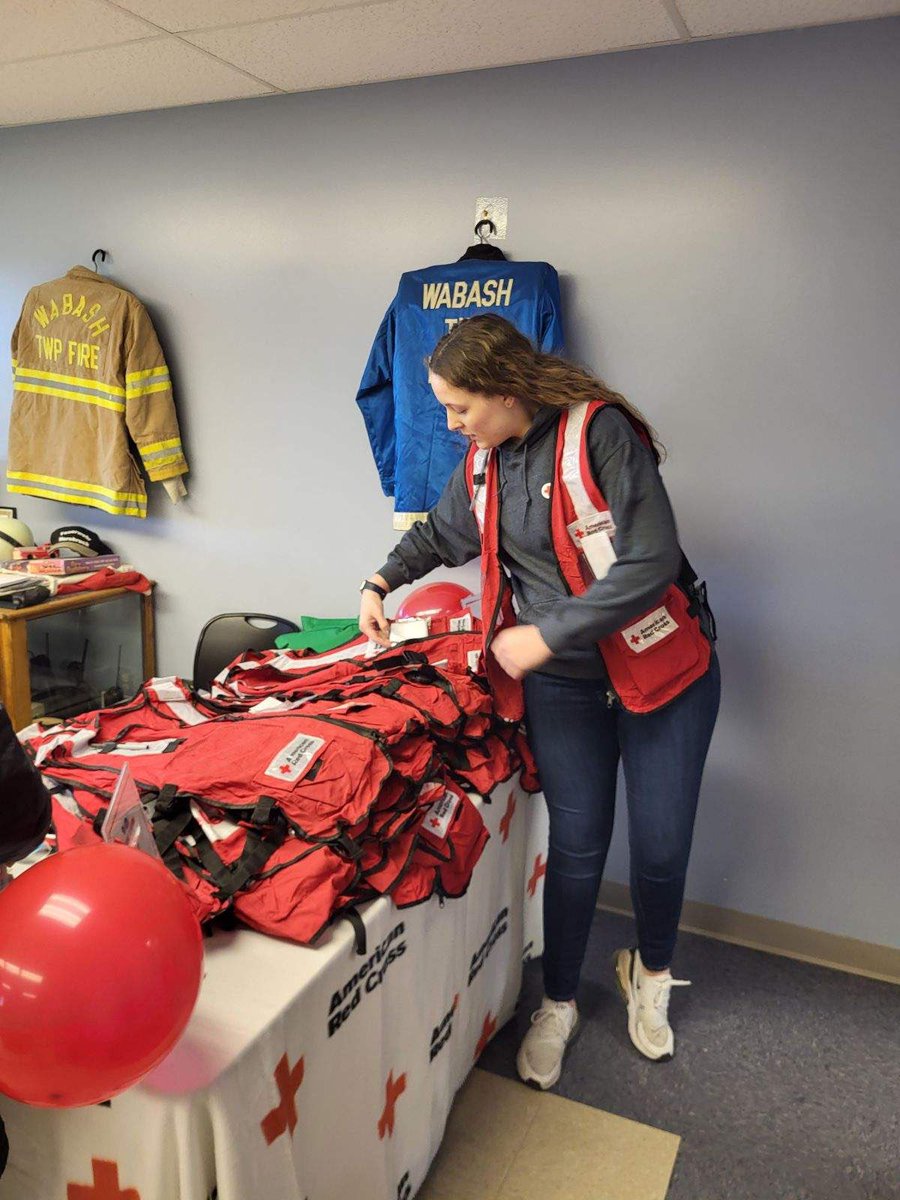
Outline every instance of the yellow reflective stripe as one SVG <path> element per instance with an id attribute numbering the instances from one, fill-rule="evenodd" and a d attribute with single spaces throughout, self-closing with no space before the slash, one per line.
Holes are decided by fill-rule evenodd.
<path id="1" fill-rule="evenodd" d="M 148 444 L 141 447 L 141 454 L 144 456 L 157 451 L 174 447 L 181 447 L 181 442 L 180 438 L 173 438 L 167 440 Z"/>
<path id="2" fill-rule="evenodd" d="M 25 384 L 16 382 L 13 390 L 30 393 L 53 396 L 90 404 L 120 412 L 125 412 L 125 402 L 109 400 L 37 384 Z"/>
<path id="3" fill-rule="evenodd" d="M 28 368 L 20 368 L 17 373 L 24 378 L 40 379 L 54 382 L 67 383 L 77 387 L 86 387 L 115 396 L 125 396 L 125 389 L 115 385 L 110 385 L 84 377 L 74 377 L 62 374 L 41 371 Z"/>
<path id="4" fill-rule="evenodd" d="M 181 453 L 174 455 L 149 461 L 144 458 L 144 464 L 148 471 L 156 470 L 157 468 L 178 462 L 185 462 L 184 457 Z"/>
<path id="5" fill-rule="evenodd" d="M 55 485 L 70 489 L 95 492 L 113 499 L 133 501 L 146 504 L 146 498 L 141 493 L 126 493 L 106 488 L 100 485 L 93 484 L 25 472 L 7 470 L 7 477 L 11 479 L 17 479 Z"/>
<path id="6" fill-rule="evenodd" d="M 15 371 L 15 369 L 17 365 L 17 359 L 13 358 L 12 359 L 12 367 Z"/>
<path id="7" fill-rule="evenodd" d="M 153 375 L 163 375 L 168 376 L 169 372 L 167 366 L 159 366 L 140 371 L 126 373 L 126 383 L 147 378 Z"/>
<path id="8" fill-rule="evenodd" d="M 116 506 L 94 497 L 78 496 L 74 495 L 68 496 L 61 491 L 55 492 L 48 491 L 35 487 L 10 485 L 6 489 L 11 493 L 29 495 L 63 502 L 67 501 L 100 509 L 112 515 L 126 515 L 140 517 L 146 517 L 146 508 L 138 508 L 131 506 Z"/>
<path id="9" fill-rule="evenodd" d="M 135 388 L 128 386 L 126 390 L 126 398 L 130 399 L 158 392 L 171 390 L 171 385 L 169 381 L 163 382 Z"/>

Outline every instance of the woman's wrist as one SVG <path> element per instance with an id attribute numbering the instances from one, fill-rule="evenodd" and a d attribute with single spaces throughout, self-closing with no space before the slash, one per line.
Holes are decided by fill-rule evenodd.
<path id="1" fill-rule="evenodd" d="M 360 594 L 364 596 L 369 592 L 376 594 L 382 602 L 386 599 L 390 589 L 386 582 L 380 574 L 375 574 L 365 577 L 359 588 Z"/>

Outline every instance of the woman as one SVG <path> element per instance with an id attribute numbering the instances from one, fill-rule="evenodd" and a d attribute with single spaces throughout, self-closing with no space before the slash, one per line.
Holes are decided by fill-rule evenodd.
<path id="1" fill-rule="evenodd" d="M 618 762 L 623 762 L 627 793 L 632 896 L 639 945 L 616 953 L 616 976 L 627 1005 L 629 1036 L 640 1053 L 656 1061 L 672 1058 L 675 1041 L 668 1021 L 671 969 L 702 771 L 718 709 L 720 684 L 712 618 L 704 594 L 680 549 L 672 511 L 658 471 L 660 456 L 654 432 L 630 404 L 587 372 L 553 356 L 538 353 L 510 322 L 489 314 L 462 321 L 440 340 L 429 360 L 429 381 L 451 428 L 470 438 L 470 449 L 427 519 L 411 527 L 378 572 L 363 583 L 360 630 L 388 645 L 383 600 L 389 591 L 427 574 L 440 564 L 454 567 L 481 555 L 487 669 L 500 715 L 515 720 L 523 689 L 526 726 L 549 810 L 550 836 L 544 898 L 544 999 L 516 1056 L 521 1079 L 545 1089 L 559 1080 L 564 1052 L 578 1026 L 576 991 L 612 831 Z M 509 602 L 509 583 L 515 598 L 517 618 Z"/>

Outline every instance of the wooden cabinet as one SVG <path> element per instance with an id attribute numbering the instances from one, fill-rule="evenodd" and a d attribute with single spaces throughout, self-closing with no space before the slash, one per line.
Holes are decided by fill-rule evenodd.
<path id="1" fill-rule="evenodd" d="M 0 608 L 0 697 L 16 730 L 22 729 L 38 717 L 67 717 L 111 704 L 134 693 L 142 681 L 155 675 L 153 595 L 116 588 L 52 598 L 44 603 L 21 609 Z"/>

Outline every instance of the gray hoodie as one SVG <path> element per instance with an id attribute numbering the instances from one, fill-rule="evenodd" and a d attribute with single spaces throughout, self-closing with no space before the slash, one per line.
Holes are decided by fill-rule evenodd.
<path id="1" fill-rule="evenodd" d="M 571 595 L 561 575 L 551 541 L 549 486 L 553 479 L 558 409 L 540 408 L 525 436 L 502 443 L 497 452 L 500 510 L 500 554 L 512 584 L 520 624 L 535 624 L 554 655 L 541 672 L 572 677 L 605 678 L 605 669 L 596 643 L 652 607 L 679 574 L 681 555 L 672 509 L 652 453 L 642 444 L 625 415 L 609 405 L 594 415 L 588 430 L 588 445 L 593 474 L 611 511 L 616 528 L 613 544 L 617 558 L 604 579 L 594 582 L 580 598 Z M 451 476 L 439 500 L 424 522 L 417 522 L 403 537 L 379 571 L 392 589 L 416 581 L 440 565 L 458 566 L 480 556 L 480 538 L 470 503 L 462 461 Z"/>

